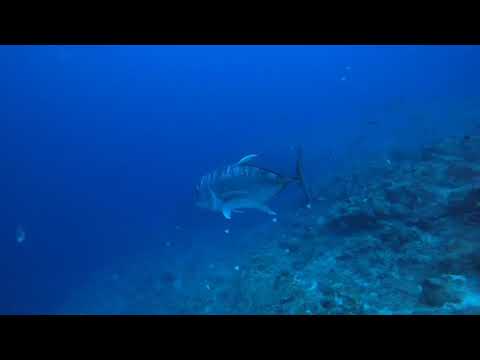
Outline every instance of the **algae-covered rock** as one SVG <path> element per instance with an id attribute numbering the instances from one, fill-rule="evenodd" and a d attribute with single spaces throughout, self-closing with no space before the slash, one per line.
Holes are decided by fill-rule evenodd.
<path id="1" fill-rule="evenodd" d="M 418 241 L 420 237 L 417 231 L 413 228 L 406 226 L 402 224 L 387 223 L 384 227 L 379 233 L 378 236 L 383 242 L 389 246 L 394 250 L 398 250 L 400 249 L 409 242 Z"/>
<path id="2" fill-rule="evenodd" d="M 377 196 L 370 199 L 370 205 L 374 214 L 377 218 L 382 219 L 387 218 L 391 216 L 391 210 L 390 205 L 383 197 Z"/>
<path id="3" fill-rule="evenodd" d="M 353 233 L 357 231 L 362 231 L 374 229 L 378 226 L 378 219 L 375 215 L 372 209 L 366 206 L 362 207 L 348 204 L 343 204 L 333 209 L 327 223 L 328 228 L 333 231 L 343 233 Z"/>
<path id="4" fill-rule="evenodd" d="M 412 190 L 411 185 L 407 184 L 401 184 L 397 185 L 394 185 L 390 187 L 385 189 L 385 198 L 391 203 L 401 204 L 411 209 L 414 207 L 418 200 L 418 193 Z"/>
<path id="5" fill-rule="evenodd" d="M 422 291 L 420 299 L 420 302 L 426 305 L 434 307 L 441 307 L 447 304 L 458 304 L 462 302 L 466 292 L 466 277 L 459 275 L 445 275 L 445 274 L 438 277 L 434 277 L 426 279 L 421 283 Z"/>
<path id="6" fill-rule="evenodd" d="M 468 213 L 474 213 L 480 210 L 480 187 L 473 187 L 467 185 L 451 191 L 448 197 L 447 204 L 447 209 L 450 215 L 457 216 L 461 216 Z"/>
<path id="7" fill-rule="evenodd" d="M 477 168 L 467 163 L 461 163 L 455 162 L 448 165 L 446 169 L 445 175 L 450 178 L 457 183 L 463 183 L 470 182 L 480 175 L 480 173 Z"/>

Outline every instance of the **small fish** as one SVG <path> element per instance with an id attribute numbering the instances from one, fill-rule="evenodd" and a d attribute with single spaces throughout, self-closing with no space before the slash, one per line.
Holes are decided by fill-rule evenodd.
<path id="1" fill-rule="evenodd" d="M 26 234 L 22 226 L 18 226 L 16 230 L 16 240 L 19 244 L 20 243 L 24 242 L 26 238 Z"/>
<path id="2" fill-rule="evenodd" d="M 196 205 L 199 207 L 222 213 L 226 219 L 231 219 L 232 213 L 241 213 L 241 209 L 256 209 L 271 215 L 276 215 L 276 212 L 271 209 L 266 203 L 292 183 L 296 183 L 300 185 L 307 199 L 307 203 L 310 203 L 310 195 L 304 180 L 302 160 L 302 152 L 299 147 L 297 154 L 296 173 L 296 177 L 287 177 L 270 170 L 249 164 L 257 155 L 248 155 L 244 157 L 236 163 L 222 167 L 211 172 L 202 177 L 199 184 L 196 188 Z"/>

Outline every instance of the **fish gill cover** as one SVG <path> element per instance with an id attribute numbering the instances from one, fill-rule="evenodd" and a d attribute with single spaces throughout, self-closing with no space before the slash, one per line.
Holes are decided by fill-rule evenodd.
<path id="1" fill-rule="evenodd" d="M 1 185 L 0 314 L 476 314 L 480 313 L 480 92 L 480 49 L 476 46 L 0 46 L 1 135 L 0 149 Z M 299 146 L 303 149 L 303 161 L 296 164 Z M 199 189 L 207 206 L 198 207 Z M 229 217 L 213 210 L 231 210 Z"/>

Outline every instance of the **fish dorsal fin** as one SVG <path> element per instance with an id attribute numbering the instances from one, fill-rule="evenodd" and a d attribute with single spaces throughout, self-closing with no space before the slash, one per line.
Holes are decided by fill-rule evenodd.
<path id="1" fill-rule="evenodd" d="M 249 162 L 254 158 L 258 156 L 255 154 L 251 154 L 249 155 L 248 155 L 244 157 L 236 163 L 238 164 L 236 165 L 241 165 L 245 164 Z"/>

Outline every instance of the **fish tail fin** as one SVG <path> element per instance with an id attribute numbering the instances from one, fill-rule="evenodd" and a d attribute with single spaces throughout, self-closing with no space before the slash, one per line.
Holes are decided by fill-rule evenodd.
<path id="1" fill-rule="evenodd" d="M 304 173 L 303 168 L 303 148 L 300 146 L 298 146 L 297 149 L 296 171 L 296 175 L 294 179 L 299 182 L 300 185 L 303 191 L 306 198 L 307 204 L 307 205 L 311 204 L 311 201 L 312 197 L 305 181 Z"/>

